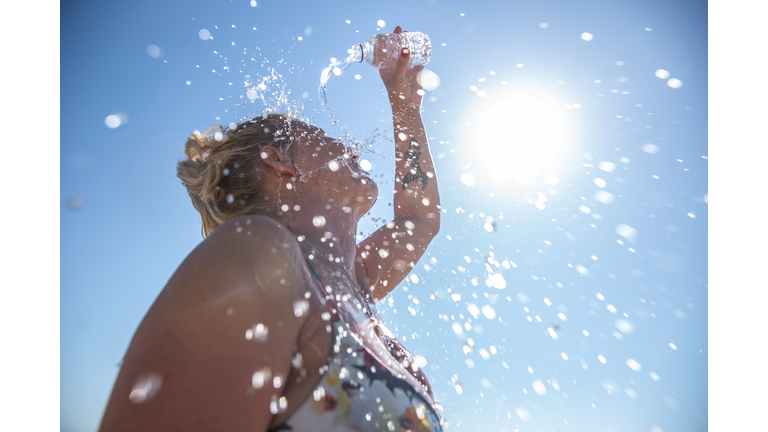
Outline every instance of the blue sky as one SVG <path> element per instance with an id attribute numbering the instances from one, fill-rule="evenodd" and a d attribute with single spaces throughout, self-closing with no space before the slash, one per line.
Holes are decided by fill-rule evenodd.
<path id="1" fill-rule="evenodd" d="M 698 2 L 475 2 L 424 1 L 388 3 L 263 1 L 252 7 L 246 0 L 198 2 L 68 2 L 61 7 L 61 208 L 61 420 L 62 432 L 96 430 L 121 358 L 138 323 L 179 263 L 201 241 L 199 219 L 174 171 L 189 133 L 262 113 L 266 105 L 246 98 L 246 83 L 268 78 L 269 92 L 285 89 L 288 100 L 332 135 L 340 135 L 317 101 L 320 70 L 354 44 L 399 25 L 429 34 L 434 50 L 428 68 L 440 76 L 440 87 L 425 96 L 423 114 L 437 167 L 444 212 L 442 230 L 408 281 L 379 306 L 383 317 L 411 351 L 429 360 L 426 369 L 451 430 L 589 431 L 707 430 L 708 366 L 708 104 L 707 9 Z M 381 198 L 359 227 L 365 235 L 391 217 L 392 135 L 387 103 L 376 70 L 361 63 L 330 79 L 327 97 L 339 120 L 359 139 L 372 145 L 367 155 L 380 182 Z M 492 130 L 498 160 L 517 157 L 526 137 L 483 123 L 518 93 L 547 105 L 563 130 L 556 161 L 526 181 L 495 182 L 477 144 L 481 131 Z M 501 289 L 485 284 L 491 274 L 501 274 L 507 285 Z M 123 116 L 119 127 L 109 129 L 104 121 L 111 115 Z M 491 216 L 496 227 L 491 233 L 483 227 Z M 471 353 L 462 350 L 470 337 L 475 345 Z M 683 82 L 680 88 L 670 87 L 670 77 Z M 202 28 L 214 38 L 203 41 Z"/>

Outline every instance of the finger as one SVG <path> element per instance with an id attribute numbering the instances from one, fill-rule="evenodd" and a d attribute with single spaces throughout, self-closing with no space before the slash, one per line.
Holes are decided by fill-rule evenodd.
<path id="1" fill-rule="evenodd" d="M 393 77 L 404 77 L 407 66 L 409 61 L 410 55 L 410 50 L 407 48 L 403 48 L 400 53 L 397 59 L 393 73 Z"/>

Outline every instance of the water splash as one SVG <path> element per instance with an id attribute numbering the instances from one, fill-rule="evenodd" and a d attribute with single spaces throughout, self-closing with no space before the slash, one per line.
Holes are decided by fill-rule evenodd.
<path id="1" fill-rule="evenodd" d="M 338 76 L 352 64 L 361 60 L 362 52 L 358 55 L 352 54 L 345 59 L 331 62 L 329 66 L 322 71 L 320 85 L 318 93 L 323 106 L 326 110 L 331 118 L 333 126 L 339 126 L 343 131 L 347 132 L 346 130 L 336 118 L 327 101 L 326 85 L 332 73 L 337 76 Z"/>

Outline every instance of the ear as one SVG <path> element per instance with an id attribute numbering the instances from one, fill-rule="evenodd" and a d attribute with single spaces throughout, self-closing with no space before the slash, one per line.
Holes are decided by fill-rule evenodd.
<path id="1" fill-rule="evenodd" d="M 287 174 L 295 177 L 298 173 L 293 163 L 287 159 L 287 158 L 283 153 L 271 146 L 263 146 L 260 150 L 260 156 L 265 164 L 271 167 L 278 174 Z"/>

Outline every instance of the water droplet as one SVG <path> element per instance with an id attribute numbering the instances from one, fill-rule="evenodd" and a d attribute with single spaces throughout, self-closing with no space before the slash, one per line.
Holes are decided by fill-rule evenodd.
<path id="1" fill-rule="evenodd" d="M 564 360 L 568 360 L 568 358 L 569 358 L 565 352 L 561 352 L 561 356 Z"/>
<path id="2" fill-rule="evenodd" d="M 432 71 L 428 69 L 425 69 L 417 76 L 417 80 L 422 86 L 425 91 L 435 91 L 440 86 L 441 80 L 437 74 Z"/>
<path id="3" fill-rule="evenodd" d="M 106 126 L 111 129 L 114 129 L 122 125 L 122 121 L 120 117 L 120 116 L 116 114 L 112 114 L 112 115 L 107 116 L 104 121 Z"/>
<path id="4" fill-rule="evenodd" d="M 640 371 L 642 368 L 640 364 L 635 360 L 629 357 L 626 361 L 627 366 L 628 366 L 634 371 Z"/>
<path id="5" fill-rule="evenodd" d="M 587 32 L 585 32 L 581 34 L 581 38 L 586 41 L 590 41 L 593 39 L 593 35 Z"/>
<path id="6" fill-rule="evenodd" d="M 498 289 L 503 289 L 507 287 L 507 282 L 502 275 L 498 273 L 493 273 L 488 279 L 489 282 L 490 280 L 490 286 L 491 286 Z"/>
<path id="7" fill-rule="evenodd" d="M 376 24 L 377 24 L 378 27 L 383 28 L 384 28 L 386 24 L 384 20 L 378 20 Z"/>
<path id="8" fill-rule="evenodd" d="M 615 169 L 615 164 L 611 162 L 603 161 L 602 161 L 598 164 L 598 168 L 604 171 L 609 172 L 613 172 Z"/>
<path id="9" fill-rule="evenodd" d="M 515 411 L 515 412 L 522 421 L 529 421 L 533 418 L 532 417 L 531 413 L 524 407 L 518 407 Z"/>
<path id="10" fill-rule="evenodd" d="M 659 374 L 658 376 L 655 372 L 651 371 L 649 374 L 650 377 L 655 381 L 659 381 L 660 379 Z"/>
<path id="11" fill-rule="evenodd" d="M 540 23 L 539 26 L 540 28 L 544 29 L 548 28 L 548 23 Z"/>
<path id="12" fill-rule="evenodd" d="M 365 159 L 361 159 L 363 160 L 360 160 L 359 164 L 362 169 L 366 171 L 370 171 L 372 168 L 372 163 L 369 161 Z"/>
<path id="13" fill-rule="evenodd" d="M 604 190 L 599 190 L 595 192 L 594 197 L 596 200 L 604 204 L 610 204 L 615 201 L 615 196 L 611 193 Z"/>
<path id="14" fill-rule="evenodd" d="M 674 78 L 672 78 L 667 81 L 667 85 L 672 88 L 677 89 L 681 87 L 682 87 L 683 84 L 681 80 Z"/>
<path id="15" fill-rule="evenodd" d="M 313 225 L 317 227 L 321 227 L 325 226 L 326 222 L 326 220 L 324 216 L 320 215 L 313 217 Z"/>
<path id="16" fill-rule="evenodd" d="M 599 361 L 603 364 L 606 364 L 607 362 L 607 361 L 603 355 L 598 355 L 597 357 Z"/>
<path id="17" fill-rule="evenodd" d="M 484 225 L 484 227 L 487 232 L 491 232 L 495 231 L 496 227 L 496 224 L 491 216 L 487 216 Z"/>
<path id="18" fill-rule="evenodd" d="M 624 224 L 620 224 L 615 229 L 617 234 L 630 240 L 632 240 L 637 237 L 639 231 L 629 226 Z"/>
<path id="19" fill-rule="evenodd" d="M 586 214 L 587 214 L 591 213 L 591 209 L 588 207 L 583 205 L 579 207 L 579 210 Z"/>
<path id="20" fill-rule="evenodd" d="M 252 375 L 252 387 L 255 389 L 259 389 L 263 388 L 264 384 L 269 380 L 271 376 L 271 372 L 270 368 L 266 367 L 256 372 Z"/>
<path id="21" fill-rule="evenodd" d="M 261 342 L 266 340 L 268 336 L 268 327 L 265 325 L 260 323 L 247 330 L 246 331 L 246 339 L 250 340 L 254 339 Z"/>
<path id="22" fill-rule="evenodd" d="M 472 186 L 475 185 L 476 181 L 475 177 L 467 173 L 465 173 L 461 175 L 460 179 L 462 183 L 468 186 Z"/>
<path id="23" fill-rule="evenodd" d="M 616 313 L 617 311 L 617 309 L 611 304 L 609 304 L 605 307 L 612 313 Z"/>
<path id="24" fill-rule="evenodd" d="M 452 326 L 452 328 L 457 335 L 461 335 L 463 332 L 463 330 L 460 324 L 458 323 L 453 323 Z"/>
<path id="25" fill-rule="evenodd" d="M 273 387 L 276 389 L 278 389 L 282 387 L 282 377 L 278 376 L 275 376 L 273 379 Z"/>
<path id="26" fill-rule="evenodd" d="M 583 275 L 587 275 L 589 272 L 589 270 L 585 268 L 585 267 L 581 265 L 578 265 L 574 267 L 577 271 Z"/>
<path id="27" fill-rule="evenodd" d="M 492 307 L 488 305 L 484 305 L 481 309 L 482 314 L 487 318 L 489 319 L 493 319 L 496 317 L 496 313 Z"/>
<path id="28" fill-rule="evenodd" d="M 678 348 L 674 343 L 670 342 L 669 345 L 673 350 L 677 350 Z"/>
<path id="29" fill-rule="evenodd" d="M 293 306 L 294 310 L 294 314 L 296 317 L 300 317 L 304 315 L 309 309 L 309 303 L 307 300 L 301 299 L 302 300 L 298 300 L 294 301 Z"/>
<path id="30" fill-rule="evenodd" d="M 315 401 L 319 401 L 323 399 L 325 396 L 325 392 L 324 387 L 319 387 L 313 391 L 313 398 Z"/>
<path id="31" fill-rule="evenodd" d="M 199 31 L 199 35 L 200 39 L 204 40 L 209 40 L 211 37 L 210 32 L 206 29 L 202 29 Z"/>
<path id="32" fill-rule="evenodd" d="M 461 394 L 463 393 L 463 389 L 462 385 L 457 383 L 455 386 L 455 391 L 456 389 L 457 394 Z"/>
<path id="33" fill-rule="evenodd" d="M 618 391 L 619 387 L 618 386 L 613 380 L 609 379 L 604 379 L 601 383 L 602 388 L 604 388 L 609 394 L 613 394 Z"/>
<path id="34" fill-rule="evenodd" d="M 642 150 L 647 153 L 651 154 L 655 154 L 659 152 L 661 148 L 657 145 L 649 143 L 647 143 L 642 146 Z"/>
<path id="35" fill-rule="evenodd" d="M 161 387 L 162 381 L 162 375 L 155 373 L 147 373 L 139 376 L 136 381 L 129 395 L 130 402 L 137 404 L 143 403 L 151 400 Z"/>
<path id="36" fill-rule="evenodd" d="M 555 331 L 555 330 L 550 327 L 547 330 L 550 335 L 553 339 L 557 340 L 559 337 Z"/>
<path id="37" fill-rule="evenodd" d="M 77 195 L 68 199 L 65 204 L 68 210 L 74 211 L 79 209 L 83 206 L 84 202 L 84 201 L 83 197 Z"/>
<path id="38" fill-rule="evenodd" d="M 618 319 L 620 320 L 616 320 L 614 324 L 618 330 L 625 334 L 631 334 L 634 330 L 634 326 L 630 323 L 622 319 Z"/>
<path id="39" fill-rule="evenodd" d="M 379 254 L 381 258 L 387 258 L 389 255 L 388 249 L 380 248 L 378 250 L 378 254 Z"/>
<path id="40" fill-rule="evenodd" d="M 161 53 L 161 49 L 158 46 L 154 45 L 149 45 L 146 49 L 147 55 L 153 58 L 155 58 L 159 57 Z"/>
<path id="41" fill-rule="evenodd" d="M 603 188 L 607 185 L 607 182 L 604 180 L 600 178 L 596 178 L 595 177 L 594 182 L 598 187 Z"/>
<path id="42" fill-rule="evenodd" d="M 670 74 L 669 72 L 663 69 L 659 69 L 655 71 L 655 76 L 661 79 L 665 79 L 669 78 Z"/>
<path id="43" fill-rule="evenodd" d="M 329 169 L 334 172 L 338 170 L 340 166 L 339 163 L 334 160 L 331 160 L 328 164 Z"/>

